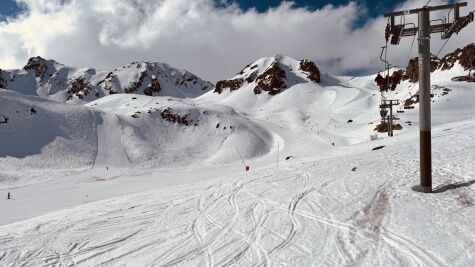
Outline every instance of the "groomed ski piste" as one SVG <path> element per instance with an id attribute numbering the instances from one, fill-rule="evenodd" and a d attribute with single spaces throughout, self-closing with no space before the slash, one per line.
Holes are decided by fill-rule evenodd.
<path id="1" fill-rule="evenodd" d="M 9 114 L 8 124 L 0 124 L 0 195 L 0 266 L 356 266 L 473 266 L 475 262 L 475 112 L 473 83 L 451 81 L 450 77 L 465 72 L 454 67 L 450 72 L 433 72 L 432 134 L 434 194 L 424 194 L 411 190 L 419 181 L 419 151 L 418 106 L 399 115 L 402 128 L 391 138 L 380 132 L 376 138 L 374 129 L 379 122 L 380 94 L 374 83 L 375 75 L 364 77 L 337 77 L 322 73 L 321 84 L 300 82 L 273 96 L 266 93 L 255 95 L 250 85 L 217 94 L 210 91 L 196 98 L 181 98 L 132 94 L 115 94 L 80 104 L 63 103 L 0 89 L 0 115 Z M 396 98 L 416 94 L 418 87 L 405 80 L 392 95 Z M 291 58 L 276 59 L 290 65 Z M 12 199 L 6 200 L 7 191 L 12 193 Z"/>

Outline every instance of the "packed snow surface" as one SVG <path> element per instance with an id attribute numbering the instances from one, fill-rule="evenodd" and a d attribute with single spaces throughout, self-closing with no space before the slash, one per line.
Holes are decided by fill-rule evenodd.
<path id="1" fill-rule="evenodd" d="M 245 85 L 236 91 L 217 94 L 210 92 L 193 99 L 125 94 L 107 96 L 83 105 L 66 104 L 7 91 L 0 91 L 0 116 L 8 117 L 8 123 L 0 123 L 0 193 L 5 197 L 9 191 L 13 198 L 0 200 L 0 265 L 5 266 L 279 266 L 475 266 L 475 126 L 473 101 L 475 86 L 470 83 L 450 81 L 445 71 L 435 78 L 432 101 L 434 194 L 422 194 L 410 189 L 419 182 L 418 137 L 418 103 L 414 108 L 398 114 L 402 128 L 391 139 L 380 133 L 376 141 L 373 129 L 379 121 L 380 96 L 373 81 L 375 76 L 361 77 L 334 77 L 323 73 L 321 85 L 307 82 L 297 84 L 274 96 L 264 94 L 256 95 Z M 403 81 L 398 90 L 387 96 L 403 100 L 412 96 L 418 87 Z"/>

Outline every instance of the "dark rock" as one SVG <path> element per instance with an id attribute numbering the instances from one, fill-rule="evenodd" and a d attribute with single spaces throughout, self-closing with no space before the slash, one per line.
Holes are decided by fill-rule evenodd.
<path id="1" fill-rule="evenodd" d="M 314 62 L 305 59 L 300 61 L 300 65 L 299 69 L 302 71 L 307 73 L 307 76 L 308 78 L 316 83 L 320 83 L 321 81 L 320 72 L 318 68 Z"/>
<path id="2" fill-rule="evenodd" d="M 226 80 L 218 81 L 218 82 L 214 91 L 214 93 L 216 93 L 221 94 L 221 93 L 224 89 L 228 89 L 229 87 L 230 91 L 233 91 L 239 89 L 243 84 L 243 79 L 235 79 L 231 80 Z"/>
<path id="3" fill-rule="evenodd" d="M 34 57 L 30 58 L 26 65 L 24 66 L 24 70 L 31 70 L 35 71 L 35 76 L 40 78 L 43 79 L 48 73 L 47 74 L 48 70 L 47 61 L 44 59 L 38 56 L 36 57 Z"/>
<path id="4" fill-rule="evenodd" d="M 263 91 L 267 92 L 271 95 L 275 95 L 283 91 L 283 89 L 287 88 L 285 71 L 280 67 L 278 62 L 274 61 L 270 67 L 267 70 L 257 77 L 256 82 L 258 83 L 254 89 L 254 94 L 259 94 Z"/>
<path id="5" fill-rule="evenodd" d="M 5 124 L 8 123 L 9 118 L 5 116 L 1 115 L 0 116 L 0 124 L 4 124 L 3 123 Z"/>
<path id="6" fill-rule="evenodd" d="M 69 96 L 68 100 L 72 99 L 73 95 L 75 95 L 81 99 L 88 95 L 90 90 L 92 90 L 92 85 L 88 82 L 84 81 L 84 79 L 80 77 L 70 81 L 68 85 L 68 89 L 67 94 L 68 92 Z"/>
<path id="7" fill-rule="evenodd" d="M 454 81 L 458 81 L 471 82 L 475 82 L 475 76 L 471 76 L 467 75 L 468 76 L 460 76 L 454 77 L 450 80 Z"/>
<path id="8" fill-rule="evenodd" d="M 466 70 L 472 69 L 475 68 L 475 44 L 473 43 L 468 45 L 461 49 L 459 48 L 443 57 L 439 65 L 441 70 L 447 70 L 452 68 L 455 64 L 458 61 L 462 67 Z"/>
<path id="9" fill-rule="evenodd" d="M 382 124 L 378 124 L 374 129 L 376 131 L 380 133 L 388 132 L 388 124 L 386 123 L 380 123 Z M 403 128 L 401 124 L 394 124 L 393 126 L 393 130 L 402 130 Z"/>
<path id="10" fill-rule="evenodd" d="M 0 69 L 0 88 L 6 89 L 7 87 L 7 81 L 4 77 L 4 71 L 3 73 L 2 69 Z"/>
<path id="11" fill-rule="evenodd" d="M 375 150 L 379 150 L 385 147 L 384 145 L 382 146 L 378 146 L 373 148 L 372 150 L 375 151 Z"/>
<path id="12" fill-rule="evenodd" d="M 257 71 L 255 71 L 249 75 L 245 80 L 246 82 L 251 83 L 255 81 L 257 77 Z"/>
<path id="13" fill-rule="evenodd" d="M 164 120 L 169 122 L 176 123 L 188 126 L 191 122 L 189 119 L 187 114 L 181 116 L 177 114 L 174 114 L 171 108 L 169 107 L 166 108 L 166 109 L 161 112 L 161 116 Z"/>

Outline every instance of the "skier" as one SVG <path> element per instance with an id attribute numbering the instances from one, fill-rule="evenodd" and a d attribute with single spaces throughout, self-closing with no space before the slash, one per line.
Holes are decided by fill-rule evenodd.
<path id="1" fill-rule="evenodd" d="M 11 199 L 11 195 L 9 191 L 7 194 L 7 199 Z"/>

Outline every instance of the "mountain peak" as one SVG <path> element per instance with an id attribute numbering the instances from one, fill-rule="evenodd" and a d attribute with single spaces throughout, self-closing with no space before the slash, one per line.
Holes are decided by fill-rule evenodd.
<path id="1" fill-rule="evenodd" d="M 156 62 L 134 62 L 111 71 L 102 71 L 91 68 L 80 68 L 68 67 L 53 60 L 49 60 L 37 56 L 29 59 L 23 70 L 12 70 L 0 72 L 0 86 L 9 90 L 21 92 L 61 101 L 80 99 L 84 101 L 91 101 L 103 96 L 118 93 L 133 93 L 149 95 L 159 95 L 183 98 L 196 97 L 212 89 L 214 85 L 185 70 L 176 69 L 164 63 Z"/>
<path id="2" fill-rule="evenodd" d="M 231 91 L 237 90 L 242 87 L 249 85 L 252 87 L 255 94 L 260 94 L 266 92 L 271 95 L 275 95 L 294 85 L 302 83 L 320 83 L 320 71 L 314 62 L 306 59 L 298 60 L 292 58 L 281 54 L 277 54 L 271 57 L 262 58 L 248 65 L 235 76 L 232 79 L 219 81 L 214 92 L 219 94 L 228 88 Z"/>
<path id="3" fill-rule="evenodd" d="M 57 67 L 58 65 L 63 66 L 65 66 L 53 60 L 47 60 L 39 56 L 37 56 L 29 59 L 27 63 L 23 68 L 24 70 L 29 71 L 33 71 L 35 72 L 35 76 L 41 79 L 43 79 L 48 76 L 49 77 L 53 76 L 53 74 L 57 71 Z"/>

